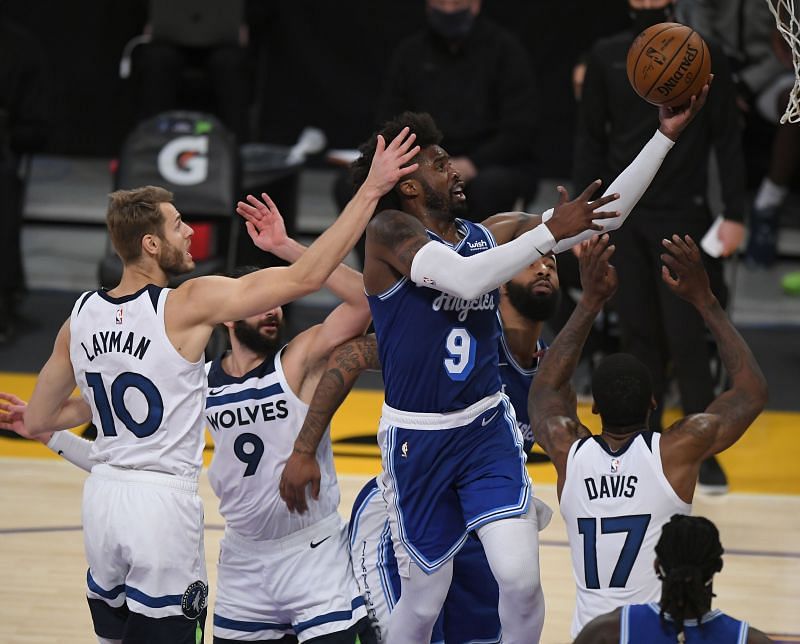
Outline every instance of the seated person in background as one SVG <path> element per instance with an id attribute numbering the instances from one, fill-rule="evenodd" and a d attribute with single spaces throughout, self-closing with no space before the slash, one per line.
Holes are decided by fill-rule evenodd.
<path id="1" fill-rule="evenodd" d="M 624 644 L 640 642 L 651 644 L 671 644 L 675 642 L 713 642 L 717 644 L 762 644 L 774 641 L 758 630 L 750 627 L 747 622 L 737 620 L 717 609 L 711 610 L 713 594 L 712 577 L 723 569 L 723 551 L 716 526 L 705 517 L 694 517 L 676 514 L 663 528 L 661 536 L 655 548 L 655 572 L 661 582 L 661 601 L 657 603 L 627 605 L 596 618 L 586 626 L 575 640 L 575 644 Z"/>
<path id="2" fill-rule="evenodd" d="M 213 111 L 236 136 L 240 143 L 247 139 L 247 113 L 249 94 L 247 71 L 247 57 L 248 31 L 245 21 L 245 0 L 150 0 L 148 18 L 145 31 L 151 33 L 151 41 L 137 50 L 134 68 L 138 77 L 140 108 L 140 119 L 148 118 L 161 112 L 178 108 L 197 109 L 199 105 L 187 104 L 181 100 L 182 74 L 188 68 L 201 68 L 208 78 L 204 83 L 210 87 L 214 103 Z"/>
<path id="3" fill-rule="evenodd" d="M 450 162 L 466 185 L 469 208 L 467 216 L 471 221 L 481 221 L 494 213 L 512 210 L 519 197 L 532 198 L 536 187 L 534 152 L 536 105 L 533 74 L 528 53 L 514 35 L 480 15 L 481 0 L 425 0 L 428 27 L 404 40 L 393 53 L 376 119 L 381 123 L 404 111 L 429 112 L 444 135 L 442 145 L 451 155 Z M 344 204 L 352 194 L 352 186 L 343 179 L 337 186 L 337 201 Z"/>

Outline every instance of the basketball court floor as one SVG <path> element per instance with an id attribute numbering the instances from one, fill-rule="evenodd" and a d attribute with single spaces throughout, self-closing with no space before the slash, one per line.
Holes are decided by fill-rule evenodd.
<path id="1" fill-rule="evenodd" d="M 783 642 L 800 642 L 800 479 L 796 433 L 800 423 L 800 400 L 796 395 L 800 361 L 800 301 L 783 299 L 771 275 L 739 272 L 734 317 L 763 363 L 774 394 L 768 411 L 759 418 L 743 439 L 719 458 L 729 475 L 731 492 L 722 498 L 697 495 L 693 513 L 711 518 L 720 528 L 725 565 L 715 584 L 715 606 L 745 620 Z M 84 643 L 94 641 L 84 594 L 86 574 L 80 522 L 81 492 L 86 473 L 62 461 L 38 443 L 0 438 L 0 644 Z M 356 389 L 333 420 L 332 437 L 342 491 L 341 515 L 349 518 L 351 503 L 363 483 L 379 471 L 380 463 L 374 438 L 382 399 L 380 389 Z M 87 228 L 70 238 L 53 229 L 26 228 L 27 269 L 33 288 L 78 290 L 94 287 L 95 260 L 103 251 Z M 37 290 L 28 298 L 27 325 L 14 346 L 0 348 L 0 389 L 28 398 L 35 382 L 35 372 L 48 354 L 56 329 L 66 315 L 73 295 Z M 541 533 L 541 562 L 547 609 L 543 643 L 569 642 L 569 625 L 574 604 L 574 587 L 564 525 L 557 512 L 550 526 Z M 210 607 L 213 612 L 216 564 L 223 523 L 205 474 L 200 483 L 206 510 L 206 552 L 211 589 Z M 528 465 L 537 495 L 556 508 L 554 471 L 548 462 Z M 304 185 L 302 207 L 314 212 L 327 209 L 328 177 L 312 177 L 312 183 Z M 581 418 L 595 430 L 594 417 L 582 405 Z M 324 309 L 325 301 L 316 301 L 313 305 Z M 209 438 L 207 461 L 213 455 Z M 326 219 L 310 224 L 315 228 Z"/>

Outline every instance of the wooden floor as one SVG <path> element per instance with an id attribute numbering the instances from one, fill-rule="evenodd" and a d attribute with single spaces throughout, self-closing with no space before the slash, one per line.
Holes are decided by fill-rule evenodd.
<path id="1" fill-rule="evenodd" d="M 68 644 L 94 642 L 85 598 L 85 564 L 80 526 L 81 487 L 87 474 L 68 464 L 47 458 L 0 458 L 0 564 L 0 644 L 51 643 Z M 732 494 L 722 498 L 698 498 L 694 513 L 710 517 L 720 528 L 726 552 L 724 569 L 715 586 L 717 606 L 787 641 L 800 641 L 800 541 L 800 497 Z M 552 524 L 542 534 L 541 556 L 547 612 L 543 643 L 569 642 L 568 631 L 574 599 L 574 589 L 563 522 L 557 513 Z M 206 477 L 202 476 L 201 493 L 206 505 L 206 548 L 213 606 L 218 548 L 223 523 Z M 342 475 L 342 513 L 346 516 L 365 475 Z M 552 506 L 556 499 L 552 485 L 539 485 L 536 492 Z"/>

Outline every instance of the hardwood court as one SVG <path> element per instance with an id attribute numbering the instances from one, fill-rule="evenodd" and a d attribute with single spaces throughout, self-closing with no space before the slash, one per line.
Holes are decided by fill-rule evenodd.
<path id="1" fill-rule="evenodd" d="M 3 572 L 0 588 L 0 641 L 4 644 L 82 643 L 94 641 L 84 595 L 86 571 L 80 527 L 81 484 L 87 475 L 70 464 L 50 459 L 2 458 L 0 462 L 0 488 L 3 500 L 0 509 L 0 568 Z M 785 634 L 784 641 L 798 641 L 788 635 L 800 634 L 799 591 L 796 581 L 800 576 L 800 546 L 796 543 L 800 528 L 800 497 L 733 494 L 720 499 L 698 498 L 694 513 L 710 517 L 719 526 L 726 551 L 724 570 L 714 588 L 718 596 L 715 605 L 774 634 Z M 548 608 L 543 643 L 569 642 L 569 626 L 574 599 L 574 589 L 564 526 L 557 512 L 551 525 L 541 533 L 542 576 Z M 206 551 L 213 609 L 216 562 L 223 523 L 205 475 L 200 486 L 206 506 Z M 352 501 L 366 476 L 343 475 L 341 513 L 347 517 Z M 538 494 L 555 508 L 555 492 L 551 485 L 537 486 Z"/>
<path id="2" fill-rule="evenodd" d="M 94 643 L 85 595 L 86 567 L 82 544 L 80 505 L 85 473 L 60 459 L 39 443 L 0 438 L 0 622 L 0 644 Z M 800 642 L 800 542 L 800 481 L 795 436 L 800 414 L 768 412 L 759 417 L 742 440 L 720 457 L 730 479 L 732 494 L 718 498 L 696 495 L 693 514 L 707 516 L 718 525 L 725 550 L 724 568 L 715 585 L 715 606 L 751 623 L 783 642 Z M 357 390 L 351 394 L 333 421 L 332 436 L 342 491 L 341 515 L 347 518 L 355 496 L 366 479 L 381 469 L 374 438 L 383 392 Z M 552 524 L 541 533 L 541 567 L 548 612 L 542 641 L 547 644 L 568 642 L 574 599 L 574 586 L 564 524 L 556 510 Z M 217 502 L 203 474 L 200 486 L 206 509 L 206 553 L 211 590 L 210 607 L 213 612 L 216 563 L 223 526 Z M 555 509 L 554 468 L 547 462 L 528 466 L 537 494 Z M 28 399 L 36 377 L 25 374 L 0 374 L 0 390 L 12 391 Z M 595 432 L 598 428 L 587 407 L 581 406 L 580 415 Z M 206 463 L 213 452 L 206 451 Z"/>

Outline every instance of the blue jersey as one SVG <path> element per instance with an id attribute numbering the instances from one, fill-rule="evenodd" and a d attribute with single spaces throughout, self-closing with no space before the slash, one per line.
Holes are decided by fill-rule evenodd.
<path id="1" fill-rule="evenodd" d="M 531 367 L 527 369 L 520 366 L 509 349 L 505 336 L 501 334 L 499 349 L 499 368 L 503 391 L 509 398 L 515 411 L 517 423 L 524 440 L 523 450 L 529 455 L 534 445 L 534 439 L 528 412 L 528 398 L 533 378 L 539 366 L 540 358 L 536 358 Z M 541 339 L 537 342 L 536 353 L 543 351 L 548 347 Z"/>
<path id="2" fill-rule="evenodd" d="M 675 644 L 677 633 L 674 625 L 668 617 L 666 627 L 660 621 L 660 606 L 656 603 L 627 605 L 622 608 L 620 618 L 620 644 L 632 644 L 640 642 L 651 644 Z M 748 623 L 737 620 L 718 610 L 713 610 L 704 615 L 699 626 L 697 620 L 686 620 L 684 624 L 685 642 L 689 644 L 699 644 L 704 642 L 718 644 L 746 644 L 749 628 Z"/>
<path id="3" fill-rule="evenodd" d="M 461 410 L 500 390 L 500 380 L 497 366 L 500 328 L 496 312 L 499 302 L 499 293 L 497 289 L 471 300 L 464 300 L 427 287 L 419 287 L 405 276 L 387 291 L 368 297 L 376 332 L 385 388 L 385 403 L 394 409 L 418 413 L 446 413 Z M 463 238 L 452 248 L 462 256 L 470 256 L 497 246 L 492 234 L 481 225 L 458 219 L 456 223 Z M 434 243 L 447 243 L 429 230 L 428 235 Z"/>

